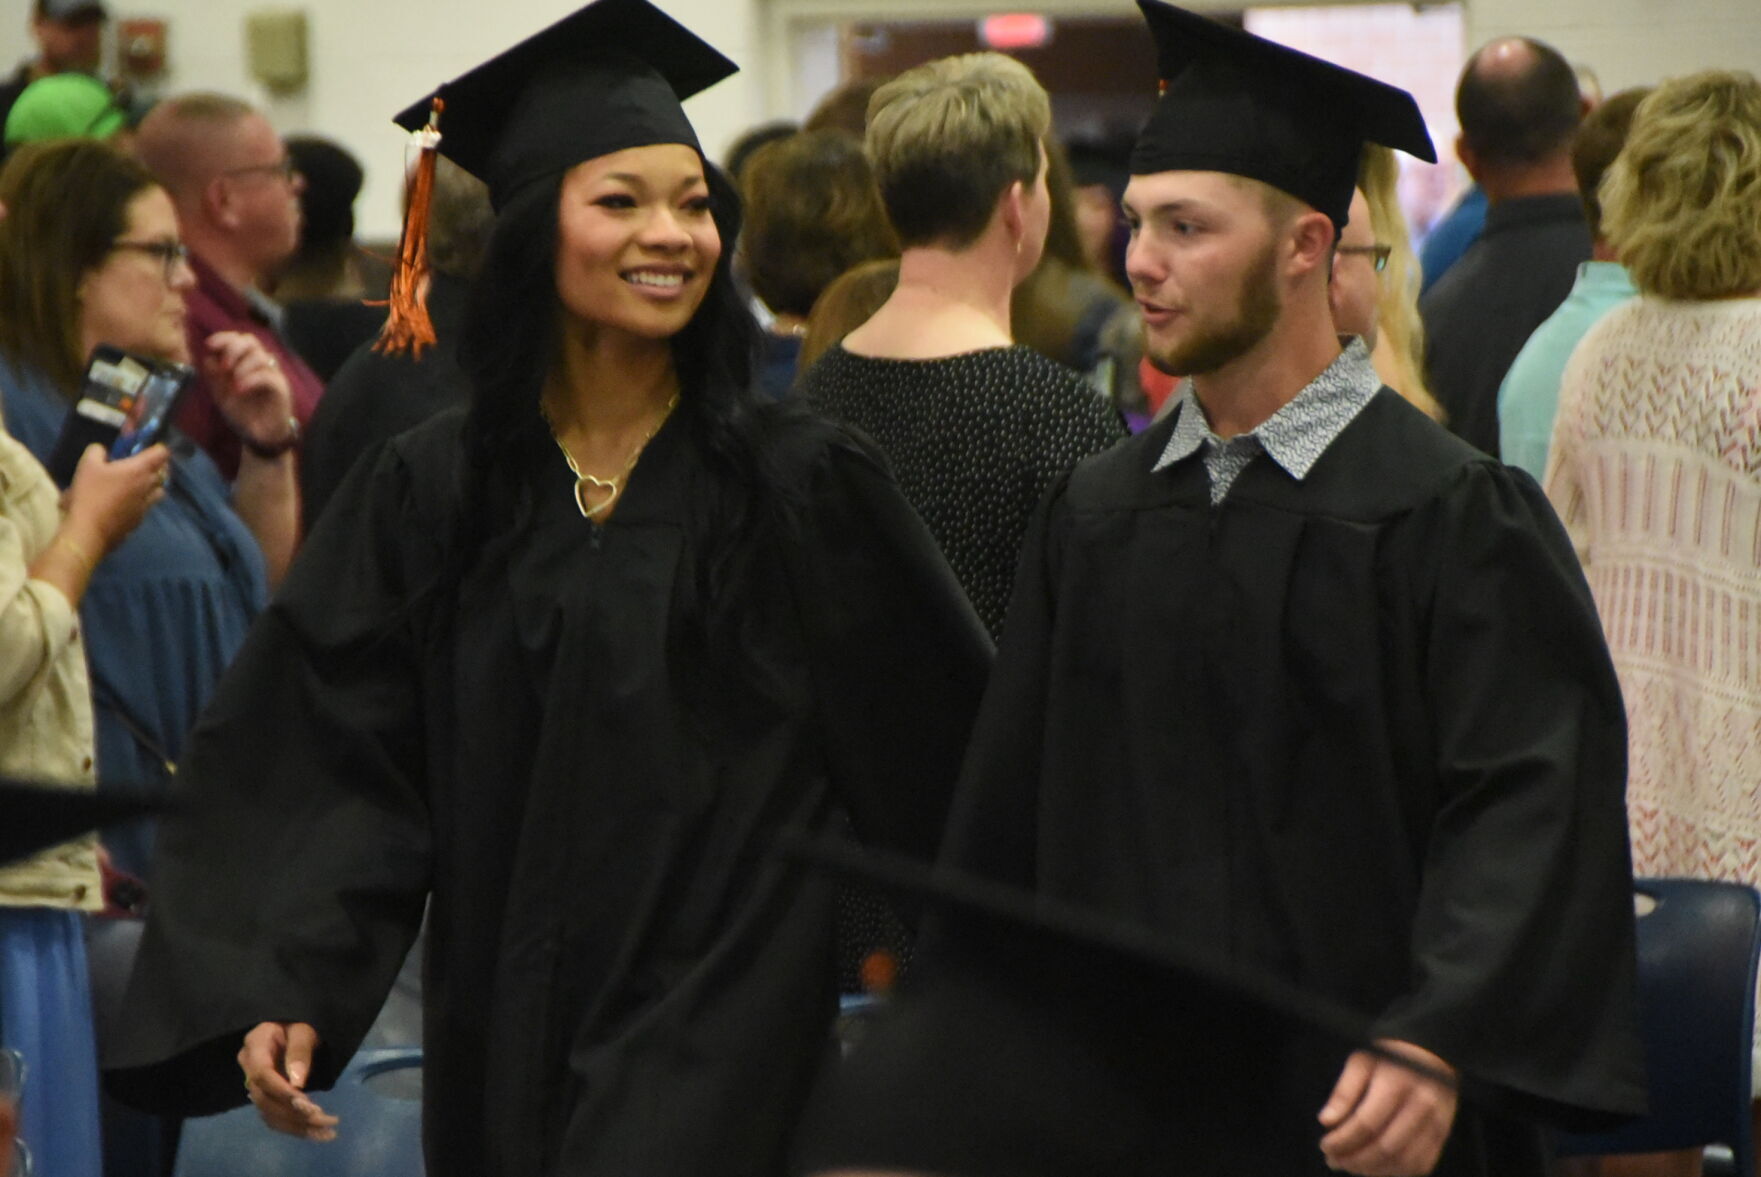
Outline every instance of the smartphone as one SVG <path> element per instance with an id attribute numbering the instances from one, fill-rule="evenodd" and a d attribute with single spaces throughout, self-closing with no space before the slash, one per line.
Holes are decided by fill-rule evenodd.
<path id="1" fill-rule="evenodd" d="M 90 444 L 103 444 L 112 460 L 137 454 L 161 440 L 181 397 L 196 374 L 191 366 L 135 356 L 106 344 L 95 348 L 83 378 L 80 395 L 63 426 L 47 465 L 50 473 L 60 486 L 70 482 L 81 455 Z"/>

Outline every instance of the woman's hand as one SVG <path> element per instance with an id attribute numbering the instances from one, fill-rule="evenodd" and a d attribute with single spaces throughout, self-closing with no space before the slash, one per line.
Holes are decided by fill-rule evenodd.
<path id="1" fill-rule="evenodd" d="M 276 1131 L 316 1141 L 334 1140 L 338 1118 L 325 1113 L 303 1093 L 319 1038 L 313 1027 L 304 1023 L 264 1022 L 248 1032 L 237 1058 L 249 1097 L 266 1124 Z"/>
<path id="2" fill-rule="evenodd" d="M 115 547 L 142 522 L 148 510 L 163 497 L 170 474 L 170 454 L 164 445 L 155 445 L 139 454 L 111 462 L 101 446 L 94 444 L 84 451 L 63 501 L 65 513 L 62 529 L 76 544 L 93 544 L 89 559 L 96 561 Z"/>
<path id="3" fill-rule="evenodd" d="M 170 452 L 159 444 L 126 459 L 109 461 L 102 446 L 93 444 L 81 455 L 72 483 L 62 497 L 63 519 L 51 542 L 38 552 L 28 570 L 30 577 L 55 587 L 74 608 L 79 605 L 99 562 L 139 525 L 149 509 L 164 497 L 169 473 Z"/>
<path id="4" fill-rule="evenodd" d="M 221 331 L 207 337 L 199 363 L 214 403 L 236 434 L 259 449 L 275 449 L 288 438 L 294 416 L 291 386 L 276 357 L 255 334 L 240 331 Z"/>

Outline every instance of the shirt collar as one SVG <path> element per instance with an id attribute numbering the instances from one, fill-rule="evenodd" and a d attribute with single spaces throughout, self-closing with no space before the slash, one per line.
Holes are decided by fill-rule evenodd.
<path id="1" fill-rule="evenodd" d="M 1636 294 L 1637 292 L 1625 267 L 1620 262 L 1592 260 L 1580 263 L 1577 285 L 1585 291 Z"/>
<path id="2" fill-rule="evenodd" d="M 280 309 L 268 297 L 252 289 L 241 290 L 234 286 L 214 267 L 192 251 L 189 257 L 189 263 L 197 279 L 197 289 L 233 320 L 252 319 L 267 325 L 276 325 L 277 315 L 269 312 L 263 304 Z"/>
<path id="3" fill-rule="evenodd" d="M 1382 386 L 1363 340 L 1353 336 L 1338 358 L 1275 413 L 1243 437 L 1252 437 L 1277 464 L 1300 482 L 1323 453 Z M 1188 457 L 1206 445 L 1221 446 L 1228 444 L 1212 431 L 1194 391 L 1191 379 L 1186 377 L 1177 389 L 1179 404 L 1176 426 L 1154 469 L 1159 470 Z"/>
<path id="4" fill-rule="evenodd" d="M 269 296 L 252 287 L 244 290 L 242 294 L 251 311 L 258 319 L 271 327 L 278 333 L 284 329 L 285 311 L 281 305 Z"/>

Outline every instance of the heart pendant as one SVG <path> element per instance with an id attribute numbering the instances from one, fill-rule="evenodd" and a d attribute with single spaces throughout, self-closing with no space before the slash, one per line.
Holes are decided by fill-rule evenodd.
<path id="1" fill-rule="evenodd" d="M 610 508 L 622 489 L 616 479 L 604 479 L 588 474 L 578 476 L 575 488 L 575 495 L 578 508 L 585 519 L 592 520 Z M 602 498 L 591 501 L 602 494 Z"/>

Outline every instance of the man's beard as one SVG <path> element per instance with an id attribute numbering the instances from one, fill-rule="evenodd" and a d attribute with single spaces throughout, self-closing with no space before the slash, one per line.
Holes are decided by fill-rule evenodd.
<path id="1" fill-rule="evenodd" d="M 1270 242 L 1244 275 L 1235 313 L 1232 319 L 1206 332 L 1193 335 L 1166 352 L 1149 354 L 1150 363 L 1165 374 L 1177 376 L 1205 375 L 1214 372 L 1252 350 L 1268 335 L 1279 319 L 1282 308 L 1276 277 L 1276 246 Z"/>

